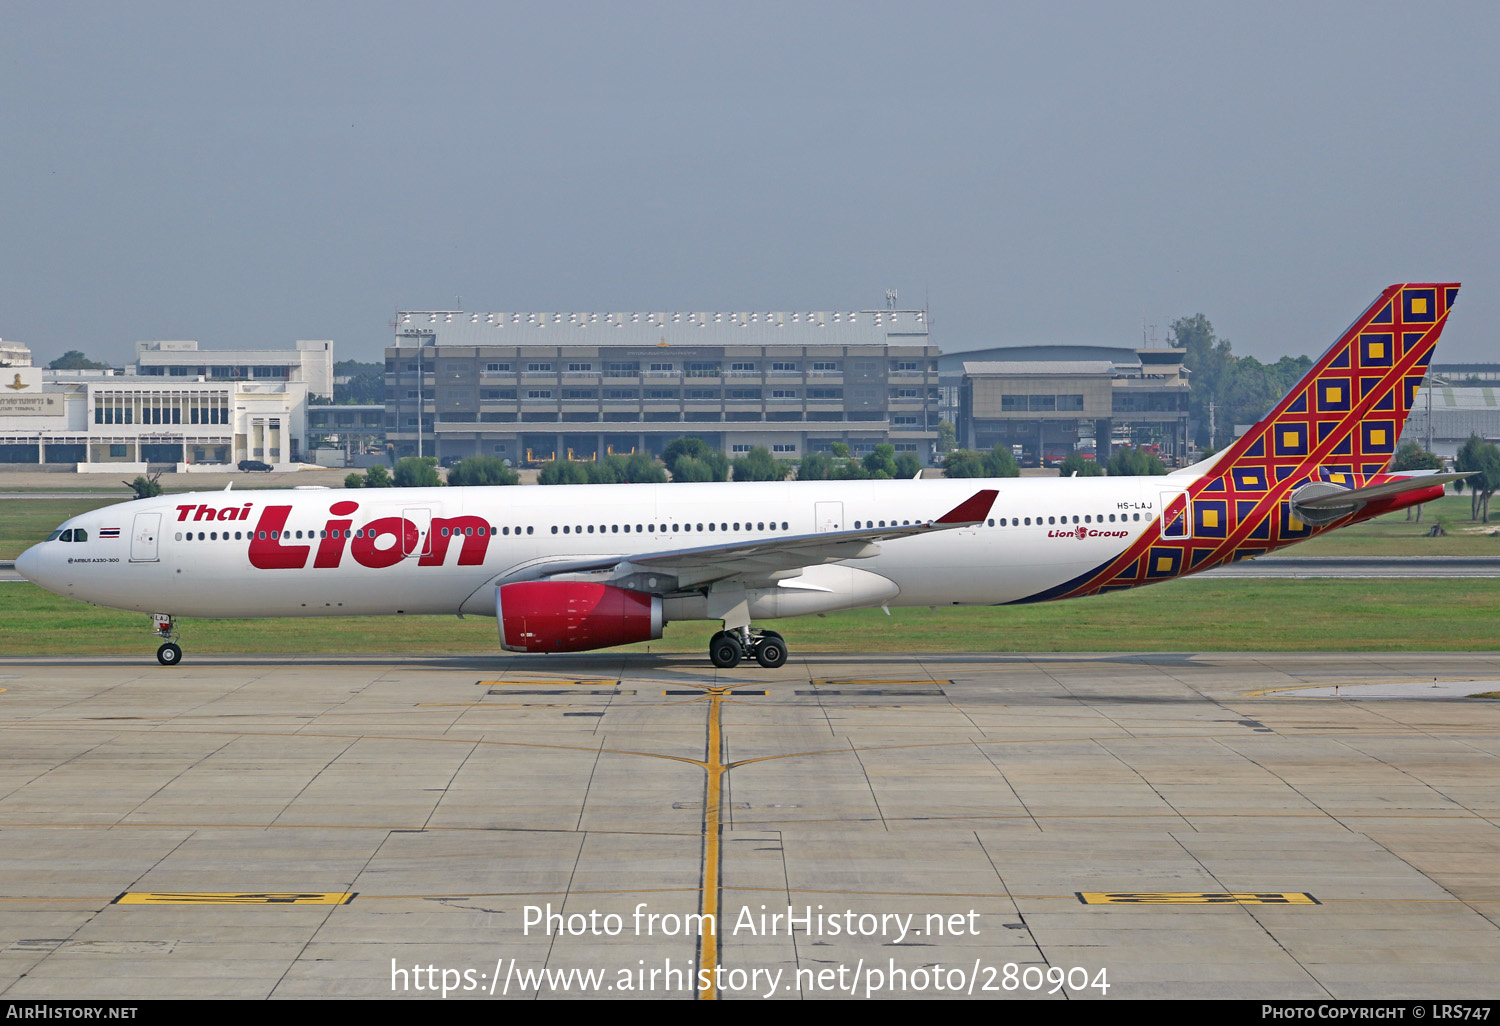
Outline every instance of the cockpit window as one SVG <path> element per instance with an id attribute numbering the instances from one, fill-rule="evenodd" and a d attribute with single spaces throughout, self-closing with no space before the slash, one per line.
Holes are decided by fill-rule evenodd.
<path id="1" fill-rule="evenodd" d="M 60 540 L 64 542 L 71 542 L 73 539 L 73 531 L 70 529 L 62 532 L 61 531 Z"/>
<path id="2" fill-rule="evenodd" d="M 49 541 L 59 540 L 61 536 L 64 532 L 60 529 L 56 529 L 50 534 L 46 540 Z"/>
<path id="3" fill-rule="evenodd" d="M 88 535 L 86 529 L 74 529 L 73 534 L 73 542 L 86 542 L 88 539 Z"/>

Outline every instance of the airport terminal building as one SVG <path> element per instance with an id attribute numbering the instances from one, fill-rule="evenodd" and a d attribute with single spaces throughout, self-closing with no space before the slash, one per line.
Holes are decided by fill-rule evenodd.
<path id="1" fill-rule="evenodd" d="M 300 340 L 294 349 L 217 351 L 200 350 L 194 341 L 139 342 L 136 363 L 121 374 L 113 370 L 44 370 L 38 366 L 6 371 L 0 395 L 0 465 L 70 465 L 81 471 L 137 473 L 152 469 L 186 470 L 196 465 L 223 465 L 249 459 L 282 466 L 293 466 L 306 452 L 308 400 L 313 396 L 332 396 L 332 342 Z"/>
<path id="2" fill-rule="evenodd" d="M 960 447 L 986 450 L 997 444 L 1020 448 L 1028 462 L 1059 459 L 1084 441 L 1094 442 L 1099 459 L 1107 459 L 1112 444 L 1157 445 L 1166 459 L 1186 455 L 1189 383 L 1181 349 L 1034 345 L 945 354 L 940 359 L 941 382 L 952 411 Z"/>
<path id="3" fill-rule="evenodd" d="M 762 445 L 779 457 L 794 458 L 844 443 L 858 456 L 886 442 L 929 463 L 936 447 L 938 416 L 937 349 L 930 343 L 926 311 L 886 309 L 842 312 L 472 313 L 460 311 L 402 311 L 397 316 L 394 344 L 386 350 L 386 436 L 398 456 L 425 455 L 451 460 L 482 453 L 521 464 L 642 451 L 657 454 L 674 438 L 694 434 L 732 456 Z"/>

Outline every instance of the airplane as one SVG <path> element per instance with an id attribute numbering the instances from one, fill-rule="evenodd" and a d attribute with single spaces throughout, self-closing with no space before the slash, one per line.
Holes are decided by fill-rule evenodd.
<path id="1" fill-rule="evenodd" d="M 1265 553 L 1346 525 L 1434 499 L 1463 474 L 1386 470 L 1456 295 L 1458 284 L 1400 284 L 1387 287 L 1267 415 L 1218 455 L 1159 477 L 1124 477 L 480 487 L 341 491 L 318 488 L 172 494 L 122 503 L 73 517 L 15 561 L 21 575 L 48 590 L 90 603 L 152 614 L 163 666 L 181 661 L 177 618 L 476 614 L 496 616 L 501 647 L 516 652 L 577 652 L 657 639 L 669 620 L 718 621 L 708 647 L 712 664 L 727 669 L 750 657 L 771 669 L 788 659 L 785 639 L 755 621 L 863 607 L 1019 604 L 1093 595 L 1173 579 Z"/>

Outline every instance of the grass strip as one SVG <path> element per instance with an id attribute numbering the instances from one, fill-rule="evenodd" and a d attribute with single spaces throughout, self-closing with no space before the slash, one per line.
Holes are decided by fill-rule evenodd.
<path id="1" fill-rule="evenodd" d="M 800 652 L 1361 651 L 1441 650 L 1486 651 L 1500 649 L 1493 611 L 1500 602 L 1500 579 L 1364 579 L 1300 580 L 1258 579 L 1185 580 L 1081 600 L 1012 607 L 954 607 L 855 611 L 757 623 L 783 632 L 794 656 Z M 300 653 L 499 653 L 496 625 L 492 618 L 382 616 L 216 620 L 182 619 L 182 643 L 187 654 Z M 0 583 L 0 655 L 110 654 L 152 656 L 156 647 L 146 615 L 94 607 L 52 594 L 27 583 Z M 669 624 L 664 638 L 648 644 L 652 652 L 702 652 L 715 624 L 687 621 Z"/>

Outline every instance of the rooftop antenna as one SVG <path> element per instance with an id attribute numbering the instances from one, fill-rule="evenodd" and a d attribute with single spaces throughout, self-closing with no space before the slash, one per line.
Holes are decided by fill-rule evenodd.
<path id="1" fill-rule="evenodd" d="M 898 297 L 898 293 L 896 289 L 886 289 L 885 294 L 886 308 L 893 311 Z"/>

